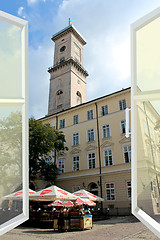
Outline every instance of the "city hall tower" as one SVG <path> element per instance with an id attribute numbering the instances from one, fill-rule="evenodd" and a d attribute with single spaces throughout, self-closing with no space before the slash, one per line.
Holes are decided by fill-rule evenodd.
<path id="1" fill-rule="evenodd" d="M 68 24 L 70 25 L 52 36 L 52 41 L 56 42 L 55 43 L 54 56 L 54 61 L 53 66 L 48 69 L 48 71 L 50 74 L 50 85 L 49 98 L 48 115 L 73 107 L 82 103 L 86 102 L 86 78 L 88 75 L 87 71 L 83 67 L 83 46 L 87 43 L 82 36 L 72 24 Z"/>

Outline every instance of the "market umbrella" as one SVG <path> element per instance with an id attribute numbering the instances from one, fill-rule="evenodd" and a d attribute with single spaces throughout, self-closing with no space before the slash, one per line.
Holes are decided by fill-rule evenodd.
<path id="1" fill-rule="evenodd" d="M 21 190 L 10 194 L 3 197 L 4 200 L 22 200 L 23 196 L 23 190 Z M 30 196 L 35 193 L 36 193 L 36 192 L 30 189 L 29 190 L 29 196 Z"/>
<path id="2" fill-rule="evenodd" d="M 70 201 L 62 201 L 56 200 L 54 201 L 47 206 L 51 207 L 49 206 L 58 207 L 72 207 L 75 205 Z"/>
<path id="3" fill-rule="evenodd" d="M 46 201 L 63 200 L 76 200 L 77 198 L 77 197 L 67 191 L 64 190 L 54 185 L 52 186 L 51 186 L 45 189 L 41 190 L 30 196 L 30 200 L 39 201 Z"/>
<path id="4" fill-rule="evenodd" d="M 96 206 L 96 203 L 88 199 L 82 199 L 85 201 L 86 205 L 88 205 L 90 207 Z"/>
<path id="5" fill-rule="evenodd" d="M 62 201 L 56 200 L 54 201 L 47 206 L 50 207 L 52 206 L 55 207 L 63 207 L 63 205 Z"/>
<path id="6" fill-rule="evenodd" d="M 75 192 L 72 194 L 78 197 L 88 199 L 92 201 L 104 201 L 104 199 L 99 197 L 100 196 L 97 196 L 83 189 L 80 190 Z"/>
<path id="7" fill-rule="evenodd" d="M 75 207 L 76 206 L 80 206 L 87 203 L 84 202 L 86 201 L 80 198 L 77 198 L 74 202 Z"/>

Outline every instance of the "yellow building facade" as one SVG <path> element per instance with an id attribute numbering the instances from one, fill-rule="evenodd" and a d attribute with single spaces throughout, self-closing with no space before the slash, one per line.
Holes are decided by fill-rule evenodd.
<path id="1" fill-rule="evenodd" d="M 50 83 L 49 104 L 48 115 L 40 119 L 44 124 L 49 124 L 59 130 L 63 131 L 66 141 L 65 145 L 68 147 L 68 151 L 55 153 L 54 160 L 59 168 L 60 174 L 56 181 L 56 185 L 69 191 L 73 192 L 83 188 L 105 199 L 103 205 L 104 210 L 110 208 L 110 211 L 121 214 L 130 213 L 131 197 L 131 140 L 125 137 L 125 109 L 131 107 L 130 98 L 130 88 L 120 90 L 120 91 L 86 102 L 86 77 L 89 75 L 83 66 L 83 46 L 87 43 L 73 25 L 69 26 L 56 34 L 51 38 L 55 42 L 54 65 L 47 70 L 50 74 Z"/>

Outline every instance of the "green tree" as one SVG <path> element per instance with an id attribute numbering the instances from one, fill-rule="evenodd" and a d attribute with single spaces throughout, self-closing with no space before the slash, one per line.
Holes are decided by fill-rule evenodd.
<path id="1" fill-rule="evenodd" d="M 41 124 L 43 123 L 39 121 L 32 118 L 29 121 L 29 165 L 30 179 L 35 179 L 37 175 L 37 173 L 39 173 L 41 178 L 52 183 L 54 183 L 55 179 L 58 174 L 58 169 L 55 163 L 51 162 L 52 161 L 47 162 L 46 159 L 51 159 L 50 152 L 56 150 L 56 151 L 67 150 L 67 147 L 64 146 L 65 138 L 64 134 L 60 131 L 56 130 L 48 124 L 47 125 Z"/>

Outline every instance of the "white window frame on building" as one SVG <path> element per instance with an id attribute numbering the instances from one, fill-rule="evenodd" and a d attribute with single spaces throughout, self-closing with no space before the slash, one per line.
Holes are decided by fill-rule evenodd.
<path id="1" fill-rule="evenodd" d="M 127 108 L 126 99 L 123 99 L 119 100 L 119 110 L 125 110 Z"/>
<path id="2" fill-rule="evenodd" d="M 102 137 L 103 139 L 111 137 L 111 131 L 110 124 L 105 124 L 107 125 L 103 125 L 102 128 Z"/>
<path id="3" fill-rule="evenodd" d="M 87 113 L 87 120 L 92 120 L 93 118 L 93 110 L 91 109 L 92 110 L 88 110 Z"/>
<path id="4" fill-rule="evenodd" d="M 103 106 L 101 106 L 101 115 L 104 116 L 108 114 L 108 104 L 107 104 Z"/>
<path id="5" fill-rule="evenodd" d="M 128 199 L 131 199 L 131 190 L 132 192 L 131 185 L 131 180 L 130 180 L 126 182 L 127 196 Z"/>
<path id="6" fill-rule="evenodd" d="M 104 166 L 112 166 L 113 164 L 113 153 L 112 149 L 105 149 L 103 153 L 104 159 Z"/>
<path id="7" fill-rule="evenodd" d="M 21 149 L 22 149 L 21 154 L 21 170 L 22 172 L 20 185 L 22 184 L 23 197 L 22 198 L 22 213 L 16 216 L 11 218 L 2 224 L 0 226 L 0 235 L 1 235 L 16 227 L 24 222 L 29 219 L 29 196 L 28 198 L 29 190 L 28 184 L 29 180 L 28 171 L 29 167 L 28 154 L 29 156 L 28 149 L 28 23 L 27 21 L 9 14 L 4 12 L 0 11 L 0 20 L 6 24 L 10 24 L 12 31 L 14 28 L 15 32 L 18 28 L 17 34 L 21 33 L 20 34 L 20 39 L 21 43 L 19 51 L 21 53 L 20 64 L 20 68 L 17 76 L 20 72 L 21 85 L 22 85 L 19 96 L 15 99 L 6 92 L 6 97 L 0 97 L 0 105 L 6 105 L 12 109 L 13 106 L 19 106 L 21 109 L 21 118 L 22 116 L 21 129 L 22 136 Z M 13 78 L 10 80 L 16 84 L 17 79 Z M 8 60 L 12 63 L 12 58 Z M 2 78 L 1 81 L 5 81 Z M 11 191 L 10 193 L 12 193 L 12 189 Z M 7 60 L 7 55 L 6 58 Z M 5 89 L 4 92 L 5 94 Z"/>
<path id="8" fill-rule="evenodd" d="M 88 129 L 87 132 L 87 142 L 91 142 L 95 141 L 95 131 L 92 127 L 92 129 Z"/>
<path id="9" fill-rule="evenodd" d="M 79 144 L 79 133 L 73 133 L 72 136 L 72 146 L 80 145 Z"/>
<path id="10" fill-rule="evenodd" d="M 116 200 L 115 191 L 115 183 L 111 182 L 113 183 L 107 183 L 105 184 L 106 190 L 106 201 L 115 201 Z"/>
<path id="11" fill-rule="evenodd" d="M 59 121 L 60 125 L 59 127 L 60 129 L 65 128 L 65 119 L 60 119 L 60 123 Z"/>
<path id="12" fill-rule="evenodd" d="M 96 167 L 96 153 L 94 152 L 89 152 L 87 153 L 88 165 L 88 169 L 95 169 Z"/>
<path id="13" fill-rule="evenodd" d="M 120 128 L 121 134 L 125 134 L 126 132 L 126 121 L 125 120 L 121 120 L 120 124 Z"/>
<path id="14" fill-rule="evenodd" d="M 80 156 L 79 155 L 75 155 L 73 156 L 72 157 L 72 171 L 79 171 L 80 169 Z"/>
<path id="15" fill-rule="evenodd" d="M 60 174 L 65 172 L 65 158 L 59 158 L 58 161 L 58 166 L 59 172 Z"/>
<path id="16" fill-rule="evenodd" d="M 130 163 L 131 161 L 131 145 L 124 145 L 123 148 L 123 155 L 124 163 Z M 126 156 L 128 160 L 127 162 L 126 160 Z"/>
<path id="17" fill-rule="evenodd" d="M 77 114 L 78 115 L 74 115 L 73 118 L 73 125 L 75 125 L 79 123 L 79 115 Z"/>

